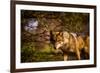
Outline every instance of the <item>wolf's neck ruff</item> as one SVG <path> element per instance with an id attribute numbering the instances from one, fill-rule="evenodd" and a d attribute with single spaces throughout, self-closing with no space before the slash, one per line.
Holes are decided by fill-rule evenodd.
<path id="1" fill-rule="evenodd" d="M 73 33 L 69 33 L 74 37 L 75 42 L 75 46 L 77 49 L 77 34 Z"/>

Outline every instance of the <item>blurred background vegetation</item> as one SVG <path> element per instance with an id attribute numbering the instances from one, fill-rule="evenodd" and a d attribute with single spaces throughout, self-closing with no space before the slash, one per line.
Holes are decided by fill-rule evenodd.
<path id="1" fill-rule="evenodd" d="M 37 11 L 25 10 L 21 10 L 21 62 L 36 62 L 53 61 L 62 61 L 63 59 L 63 55 L 60 53 L 55 53 L 55 50 L 50 42 L 50 31 L 65 31 L 78 33 L 82 33 L 89 34 L 89 13 L 78 13 L 72 12 L 74 13 L 70 12 L 59 12 Z"/>

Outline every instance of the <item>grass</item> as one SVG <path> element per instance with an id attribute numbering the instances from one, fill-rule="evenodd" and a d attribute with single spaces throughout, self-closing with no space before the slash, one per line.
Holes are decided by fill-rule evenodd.
<path id="1" fill-rule="evenodd" d="M 47 45 L 42 49 L 41 47 L 41 50 L 38 50 L 34 47 L 29 47 L 29 42 L 27 46 L 27 44 L 22 47 L 21 50 L 21 61 L 22 63 L 27 62 L 41 62 L 54 61 L 63 61 L 63 55 L 59 53 L 57 54 L 58 53 L 54 53 L 54 49 L 49 45 Z M 30 43 L 30 45 L 31 45 L 31 44 Z"/>
<path id="2" fill-rule="evenodd" d="M 40 62 L 53 61 L 62 61 L 63 59 L 63 58 L 62 54 L 56 54 L 52 52 L 50 53 L 46 52 L 42 52 L 38 51 L 40 52 L 36 51 L 31 51 L 33 50 L 29 51 L 31 50 L 25 50 L 25 51 L 21 53 L 21 62 Z"/>

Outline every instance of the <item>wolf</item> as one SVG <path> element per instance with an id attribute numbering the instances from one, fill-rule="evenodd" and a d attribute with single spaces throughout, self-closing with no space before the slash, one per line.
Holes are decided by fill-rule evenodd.
<path id="1" fill-rule="evenodd" d="M 89 55 L 89 50 L 87 49 L 89 49 L 88 45 L 89 47 L 88 42 L 89 44 L 88 40 L 89 36 L 86 41 L 86 38 L 85 41 L 81 35 L 77 35 L 76 33 L 70 33 L 66 31 L 61 31 L 63 32 L 50 32 L 51 36 L 51 40 L 52 42 L 51 43 L 55 46 L 53 47 L 57 50 L 61 50 L 63 52 L 64 60 L 64 61 L 68 60 L 68 56 L 70 55 L 67 55 L 71 52 L 74 52 L 76 55 L 76 57 L 79 61 L 81 59 L 81 55 L 79 54 L 81 54 L 81 50 L 84 49 L 86 53 L 87 52 Z"/>

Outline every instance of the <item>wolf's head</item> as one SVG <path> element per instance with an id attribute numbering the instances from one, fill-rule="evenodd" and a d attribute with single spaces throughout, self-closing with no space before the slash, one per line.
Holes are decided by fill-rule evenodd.
<path id="1" fill-rule="evenodd" d="M 70 37 L 68 32 L 64 31 L 62 32 L 52 32 L 52 36 L 51 36 L 53 40 L 53 44 L 55 49 L 57 50 L 61 50 L 64 46 L 67 46 L 68 42 L 69 44 L 69 37 Z M 66 45 L 65 45 L 65 44 L 66 44 Z"/>

